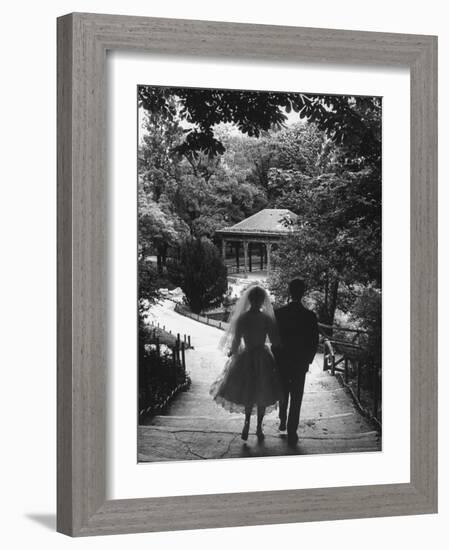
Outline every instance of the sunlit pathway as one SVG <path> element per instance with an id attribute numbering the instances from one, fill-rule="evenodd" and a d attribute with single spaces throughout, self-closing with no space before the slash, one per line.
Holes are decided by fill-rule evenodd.
<path id="1" fill-rule="evenodd" d="M 166 414 L 154 417 L 149 425 L 139 427 L 138 449 L 139 461 L 181 460 L 207 458 L 225 458 L 249 456 L 271 456 L 291 454 L 308 454 L 371 451 L 380 451 L 380 438 L 368 421 L 358 413 L 349 396 L 334 377 L 322 371 L 321 366 L 322 357 L 318 354 L 307 377 L 299 432 L 300 440 L 296 448 L 288 447 L 285 435 L 279 432 L 276 412 L 266 416 L 264 423 L 265 441 L 258 444 L 252 425 L 249 440 L 245 443 L 239 438 L 244 415 L 228 413 L 216 404 L 209 395 L 209 387 L 223 368 L 226 358 L 218 348 L 222 331 L 185 317 L 175 312 L 173 303 L 167 300 L 153 307 L 150 314 L 174 333 L 190 334 L 194 348 L 186 352 L 187 368 L 192 380 L 191 389 L 178 395 Z"/>

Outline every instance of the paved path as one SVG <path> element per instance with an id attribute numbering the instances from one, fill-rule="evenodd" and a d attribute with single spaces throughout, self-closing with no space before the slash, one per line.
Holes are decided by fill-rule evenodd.
<path id="1" fill-rule="evenodd" d="M 264 422 L 265 441 L 258 443 L 255 433 L 255 416 L 248 441 L 244 442 L 239 438 L 244 416 L 240 414 L 231 414 L 215 404 L 209 394 L 209 387 L 221 371 L 226 359 L 217 346 L 223 332 L 173 312 L 174 304 L 166 300 L 152 308 L 151 312 L 159 322 L 170 328 L 173 333 L 191 334 L 193 349 L 186 352 L 187 367 L 192 380 L 191 389 L 178 395 L 166 414 L 153 417 L 148 425 L 139 427 L 138 448 L 138 458 L 140 462 L 152 461 L 287 455 L 292 454 L 323 454 L 380 450 L 380 439 L 374 427 L 356 410 L 350 397 L 335 378 L 321 370 L 322 357 L 318 354 L 307 377 L 299 430 L 300 439 L 296 448 L 287 446 L 286 436 L 278 431 L 278 421 L 276 412 L 266 416 Z"/>

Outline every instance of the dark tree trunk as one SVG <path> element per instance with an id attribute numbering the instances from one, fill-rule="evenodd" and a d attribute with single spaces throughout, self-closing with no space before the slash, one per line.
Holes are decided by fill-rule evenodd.
<path id="1" fill-rule="evenodd" d="M 327 319 L 328 310 L 329 292 L 329 279 L 327 274 L 326 277 L 325 283 L 324 300 L 324 305 L 323 312 Z"/>
<path id="2" fill-rule="evenodd" d="M 163 252 L 161 253 L 162 259 L 162 263 L 163 267 L 166 267 L 167 261 L 168 244 L 164 244 L 161 250 Z"/>
<path id="3" fill-rule="evenodd" d="M 163 271 L 162 257 L 158 249 L 157 260 L 157 271 L 159 275 L 162 275 Z"/>
<path id="4" fill-rule="evenodd" d="M 324 302 L 320 312 L 320 319 L 322 323 L 332 326 L 334 322 L 335 313 L 337 306 L 338 294 L 339 280 L 338 278 L 334 278 L 329 281 L 329 278 L 326 278 L 324 290 Z"/>
<path id="5" fill-rule="evenodd" d="M 162 245 L 158 246 L 157 251 L 157 270 L 159 275 L 163 274 L 164 267 L 166 267 L 167 253 L 168 247 L 167 243 Z"/>
<path id="6" fill-rule="evenodd" d="M 339 279 L 335 278 L 331 283 L 330 288 L 330 292 L 328 309 L 329 315 L 329 324 L 333 325 L 334 321 L 335 313 L 337 305 L 338 295 Z"/>

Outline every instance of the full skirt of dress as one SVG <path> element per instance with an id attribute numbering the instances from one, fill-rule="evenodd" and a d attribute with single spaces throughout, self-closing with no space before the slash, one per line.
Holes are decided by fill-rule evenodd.
<path id="1" fill-rule="evenodd" d="M 253 413 L 260 407 L 265 407 L 267 413 L 277 408 L 277 404 L 282 395 L 281 386 L 273 355 L 267 346 L 261 346 L 251 349 L 244 349 L 233 355 L 226 363 L 223 371 L 210 388 L 210 393 L 216 403 L 222 406 L 230 412 L 242 413 L 250 407 Z"/>

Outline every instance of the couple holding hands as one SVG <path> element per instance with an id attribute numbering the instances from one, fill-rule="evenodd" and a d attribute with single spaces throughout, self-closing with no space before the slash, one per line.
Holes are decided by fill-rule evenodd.
<path id="1" fill-rule="evenodd" d="M 315 314 L 301 304 L 305 289 L 305 283 L 300 279 L 293 279 L 289 285 L 290 300 L 288 304 L 274 311 L 267 291 L 260 286 L 254 285 L 245 290 L 235 306 L 228 328 L 219 345 L 228 352 L 228 360 L 222 373 L 211 386 L 210 393 L 215 401 L 231 412 L 240 412 L 246 414 L 241 436 L 246 442 L 249 432 L 251 415 L 257 412 L 257 425 L 256 434 L 259 441 L 264 440 L 263 425 L 264 415 L 279 406 L 279 431 L 287 431 L 289 445 L 296 445 L 298 438 L 297 432 L 306 374 L 317 350 L 318 342 L 318 326 Z"/>

